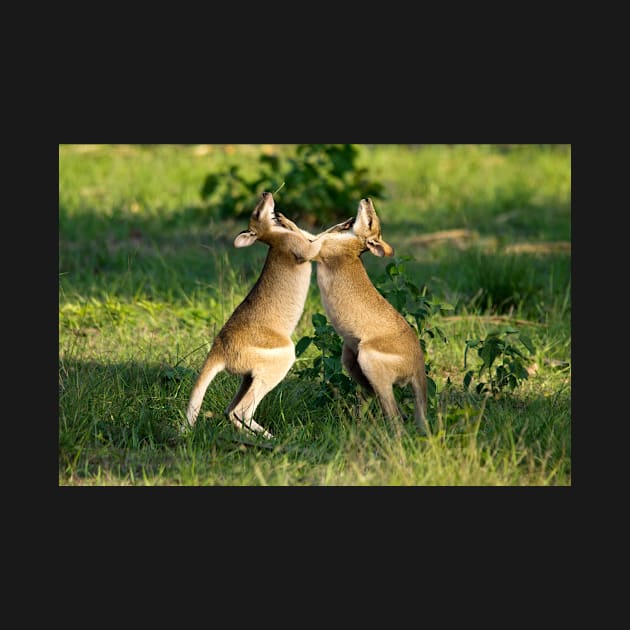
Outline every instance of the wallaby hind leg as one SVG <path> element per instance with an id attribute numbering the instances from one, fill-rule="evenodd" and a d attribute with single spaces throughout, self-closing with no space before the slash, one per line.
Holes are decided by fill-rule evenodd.
<path id="1" fill-rule="evenodd" d="M 229 405 L 225 411 L 225 414 L 235 425 L 240 430 L 244 429 L 243 422 L 231 413 L 240 402 L 245 394 L 252 385 L 252 377 L 250 373 L 243 375 L 238 389 Z"/>
<path id="2" fill-rule="evenodd" d="M 245 381 L 241 384 L 241 388 L 229 408 L 229 419 L 239 428 L 246 428 L 255 433 L 261 433 L 266 438 L 272 438 L 273 435 L 253 419 L 256 409 L 266 394 L 279 384 L 285 376 L 295 361 L 294 347 L 292 345 L 281 348 L 260 349 L 255 371 L 248 375 L 249 386 L 245 388 Z"/>
<path id="3" fill-rule="evenodd" d="M 254 378 L 250 380 L 250 386 L 228 413 L 228 417 L 238 429 L 247 429 L 255 433 L 260 433 L 266 438 L 270 439 L 274 436 L 252 418 L 259 404 L 264 397 L 277 383 L 271 385 L 265 382 L 260 378 Z"/>
<path id="4" fill-rule="evenodd" d="M 414 378 L 412 381 L 412 385 L 415 399 L 414 418 L 416 424 L 421 431 L 425 434 L 429 434 L 429 428 L 426 415 L 427 405 L 427 387 L 426 378 L 423 374 L 418 378 Z"/>
<path id="5" fill-rule="evenodd" d="M 264 429 L 261 425 L 254 421 L 252 417 L 258 404 L 264 395 L 254 393 L 254 379 L 249 373 L 243 376 L 239 389 L 230 404 L 226 410 L 226 415 L 231 422 L 240 430 L 249 430 L 255 433 L 260 433 L 266 438 L 273 438 L 272 434 Z M 253 400 L 253 405 L 248 401 Z"/>
<path id="6" fill-rule="evenodd" d="M 342 362 L 353 379 L 369 394 L 374 394 L 374 390 L 371 384 L 363 372 L 358 362 L 358 355 L 348 346 L 344 343 L 342 350 Z"/>
<path id="7" fill-rule="evenodd" d="M 385 416 L 390 420 L 397 419 L 404 419 L 404 416 L 401 412 L 395 399 L 393 392 L 393 388 L 391 384 L 386 385 L 375 385 L 374 388 Z"/>
<path id="8" fill-rule="evenodd" d="M 239 388 L 235 394 L 232 400 L 226 410 L 226 415 L 229 415 L 232 410 L 236 407 L 252 384 L 252 377 L 250 373 L 248 373 L 242 376 Z"/>
<path id="9" fill-rule="evenodd" d="M 393 378 L 387 365 L 387 357 L 384 353 L 361 348 L 359 352 L 358 357 L 358 363 L 361 368 L 363 373 L 369 381 L 379 401 L 382 410 L 386 418 L 398 426 L 398 420 L 404 419 L 404 415 L 401 412 L 395 399 L 393 391 Z"/>

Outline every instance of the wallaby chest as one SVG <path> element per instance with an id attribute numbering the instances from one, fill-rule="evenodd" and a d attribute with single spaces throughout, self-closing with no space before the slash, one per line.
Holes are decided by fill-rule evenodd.
<path id="1" fill-rule="evenodd" d="M 360 339 L 362 330 L 369 326 L 370 310 L 370 303 L 374 289 L 361 263 L 348 265 L 338 265 L 334 262 L 330 263 L 317 263 L 317 279 L 323 306 L 330 321 L 339 334 L 346 339 Z"/>
<path id="2" fill-rule="evenodd" d="M 310 262 L 297 263 L 293 256 L 284 252 L 279 253 L 270 250 L 262 272 L 260 278 L 247 297 L 248 309 L 261 322 L 277 330 L 290 334 L 297 324 L 302 313 L 310 283 L 312 266 Z"/>

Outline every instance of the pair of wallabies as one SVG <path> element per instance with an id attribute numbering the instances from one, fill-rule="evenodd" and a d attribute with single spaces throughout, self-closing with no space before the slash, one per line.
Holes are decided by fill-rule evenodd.
<path id="1" fill-rule="evenodd" d="M 272 193 L 265 192 L 251 215 L 248 228 L 237 235 L 233 243 L 237 247 L 248 247 L 258 240 L 270 247 L 262 271 L 256 283 L 219 332 L 207 356 L 191 394 L 187 410 L 187 420 L 191 426 L 195 423 L 207 388 L 215 376 L 223 370 L 242 376 L 240 387 L 225 412 L 235 426 L 271 438 L 271 434 L 253 419 L 257 407 L 265 395 L 285 377 L 295 361 L 295 351 L 291 336 L 302 314 L 310 282 L 312 260 L 317 261 L 317 279 L 323 306 L 334 328 L 343 339 L 342 361 L 349 374 L 370 394 L 376 394 L 385 416 L 392 421 L 402 416 L 393 394 L 393 385 L 412 385 L 415 399 L 414 420 L 422 430 L 426 430 L 427 387 L 423 352 L 413 329 L 373 285 L 360 259 L 366 250 L 379 257 L 393 255 L 393 248 L 381 238 L 380 222 L 370 199 L 361 199 L 356 217 L 336 225 L 316 236 L 300 228 L 276 210 Z"/>

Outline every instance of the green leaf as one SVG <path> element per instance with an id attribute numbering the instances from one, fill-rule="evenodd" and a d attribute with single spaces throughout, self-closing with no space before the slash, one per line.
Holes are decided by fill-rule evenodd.
<path id="1" fill-rule="evenodd" d="M 215 191 L 218 186 L 219 182 L 219 177 L 215 174 L 210 174 L 205 178 L 200 194 L 202 199 L 205 200 L 211 196 Z"/>
<path id="2" fill-rule="evenodd" d="M 272 171 L 277 172 L 279 169 L 279 165 L 280 161 L 278 156 L 274 155 L 268 155 L 262 154 L 259 159 L 259 162 L 264 165 L 268 165 Z"/>
<path id="3" fill-rule="evenodd" d="M 522 333 L 519 335 L 519 339 L 531 354 L 535 354 L 535 349 L 531 340 L 528 336 Z"/>
<path id="4" fill-rule="evenodd" d="M 485 366 L 489 369 L 491 368 L 494 361 L 500 354 L 502 354 L 505 348 L 505 343 L 497 337 L 488 337 L 483 345 L 483 348 L 478 349 L 479 355 L 483 361 Z"/>
<path id="5" fill-rule="evenodd" d="M 500 355 L 501 351 L 498 344 L 487 341 L 484 345 L 479 351 L 479 355 L 482 359 L 484 363 L 484 366 L 490 369 L 496 358 Z"/>
<path id="6" fill-rule="evenodd" d="M 341 364 L 339 358 L 335 357 L 324 357 L 323 360 L 325 372 L 330 375 L 332 375 L 336 373 L 341 372 Z"/>
<path id="7" fill-rule="evenodd" d="M 528 379 L 529 375 L 526 369 L 520 361 L 514 361 L 510 363 L 510 369 L 511 373 L 515 375 L 519 379 L 523 380 Z"/>
<path id="8" fill-rule="evenodd" d="M 312 315 L 312 323 L 314 327 L 319 328 L 326 326 L 327 320 L 325 316 L 320 313 L 316 313 Z"/>
<path id="9" fill-rule="evenodd" d="M 525 355 L 517 348 L 515 346 L 509 345 L 508 345 L 505 350 L 506 354 L 508 354 L 512 356 L 517 356 L 526 359 Z"/>
<path id="10" fill-rule="evenodd" d="M 471 370 L 465 374 L 463 381 L 463 387 L 465 391 L 467 391 L 473 376 L 473 371 Z"/>
<path id="11" fill-rule="evenodd" d="M 304 352 L 310 345 L 314 338 L 306 336 L 301 338 L 297 343 L 295 347 L 296 358 L 297 357 L 301 356 Z"/>

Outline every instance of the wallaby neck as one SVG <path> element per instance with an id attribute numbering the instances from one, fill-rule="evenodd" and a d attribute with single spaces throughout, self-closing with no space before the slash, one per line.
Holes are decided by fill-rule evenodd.
<path id="1" fill-rule="evenodd" d="M 333 274 L 338 279 L 345 278 L 352 283 L 362 283 L 366 281 L 371 285 L 371 281 L 363 264 L 359 256 L 354 253 L 347 254 L 328 257 L 322 257 L 321 262 L 317 266 L 319 279 L 320 274 L 328 275 Z"/>

